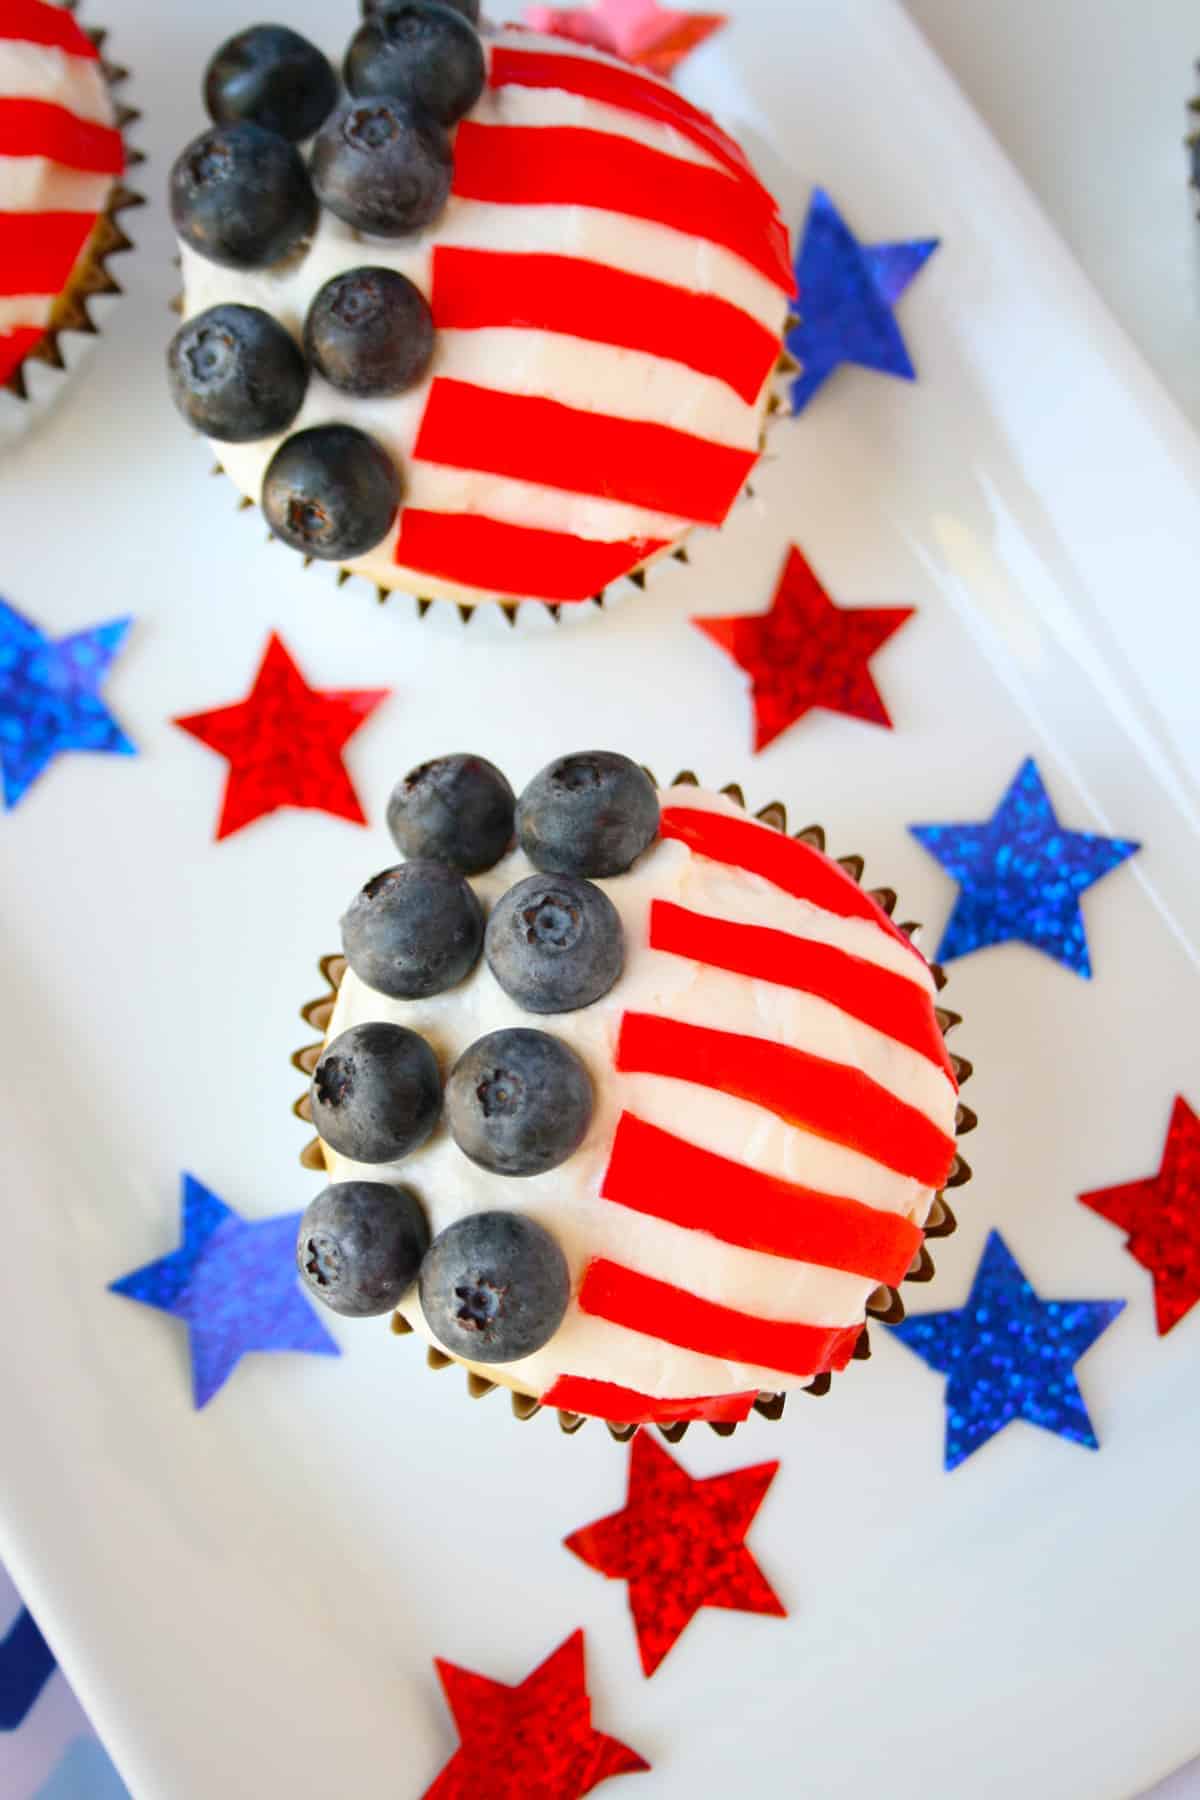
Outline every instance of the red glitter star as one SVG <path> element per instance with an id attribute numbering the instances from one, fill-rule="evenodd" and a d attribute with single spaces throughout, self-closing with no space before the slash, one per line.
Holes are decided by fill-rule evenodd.
<path id="1" fill-rule="evenodd" d="M 604 1575 L 629 1582 L 629 1597 L 644 1673 L 651 1676 L 699 1609 L 708 1606 L 786 1617 L 786 1611 L 743 1541 L 780 1464 L 771 1462 L 703 1479 L 693 1479 L 652 1437 L 641 1431 L 632 1443 L 626 1508 L 582 1529 L 565 1540 L 566 1547 Z"/>
<path id="2" fill-rule="evenodd" d="M 590 1700 L 585 1686 L 584 1633 L 577 1630 L 517 1687 L 508 1686 L 438 1659 L 435 1664 L 460 1736 L 460 1747 L 425 1794 L 422 1800 L 532 1800 L 579 1800 L 611 1776 L 648 1770 L 650 1765 L 632 1749 L 592 1728 Z"/>
<path id="3" fill-rule="evenodd" d="M 674 11 L 660 6 L 657 0 L 600 0 L 594 7 L 562 9 L 541 5 L 527 7 L 524 22 L 533 29 L 607 51 L 668 80 L 684 58 L 729 22 L 725 15 Z"/>
<path id="4" fill-rule="evenodd" d="M 1081 1203 L 1129 1233 L 1127 1248 L 1134 1259 L 1153 1274 L 1158 1333 L 1165 1336 L 1200 1300 L 1200 1120 L 1181 1095 L 1175 1101 L 1160 1168 L 1157 1176 L 1079 1195 Z"/>
<path id="5" fill-rule="evenodd" d="M 842 608 L 835 604 L 798 548 L 792 547 L 771 607 L 767 613 L 699 619 L 692 621 L 751 676 L 756 721 L 755 750 L 760 751 L 814 707 L 822 707 L 891 728 L 891 720 L 868 666 L 869 658 L 913 615 L 914 608 Z"/>
<path id="6" fill-rule="evenodd" d="M 216 835 L 218 841 L 282 806 L 319 810 L 363 825 L 367 821 L 341 756 L 343 746 L 391 690 L 319 690 L 309 687 L 279 636 L 272 633 L 250 694 L 244 700 L 216 710 L 176 718 L 173 722 L 230 762 L 222 811 Z"/>

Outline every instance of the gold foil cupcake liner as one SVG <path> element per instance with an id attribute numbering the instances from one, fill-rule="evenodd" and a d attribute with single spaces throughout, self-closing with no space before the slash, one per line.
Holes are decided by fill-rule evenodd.
<path id="1" fill-rule="evenodd" d="M 59 340 L 67 332 L 96 337 L 102 332 L 88 307 L 97 296 L 119 295 L 124 292 L 107 267 L 109 259 L 135 247 L 121 224 L 122 215 L 144 203 L 144 197 L 120 179 L 113 183 L 106 202 L 62 292 L 56 297 L 44 335 L 27 353 L 0 389 L 36 411 L 56 400 L 61 383 L 43 398 L 30 393 L 25 372 L 31 362 L 41 364 L 69 376 L 70 370 Z M 107 59 L 103 53 L 107 30 L 83 26 L 85 32 L 100 54 L 100 69 L 113 99 L 116 129 L 122 134 L 126 174 L 146 159 L 128 140 L 128 130 L 142 115 L 119 101 L 116 90 L 130 77 L 128 69 Z M 60 0 L 65 11 L 77 12 L 78 0 Z"/>
<path id="2" fill-rule="evenodd" d="M 924 1229 L 924 1241 L 903 1279 L 903 1284 L 923 1284 L 932 1280 L 937 1271 L 927 1243 L 953 1235 L 958 1223 L 946 1195 L 970 1181 L 973 1170 L 958 1151 L 943 1188 L 935 1196 Z M 310 1078 L 323 1049 L 347 964 L 342 954 L 322 956 L 319 966 L 326 990 L 301 1008 L 301 1018 L 323 1036 L 297 1051 L 290 1060 L 295 1068 Z M 891 1326 L 907 1316 L 900 1289 L 881 1284 L 867 1300 L 867 1319 Z M 755 1402 L 753 1411 L 772 1422 L 782 1418 L 789 1394 L 763 1392 Z M 509 1388 L 513 1416 L 522 1422 L 545 1409 L 538 1398 Z M 786 834 L 789 825 L 785 804 L 773 801 L 753 815 L 759 821 Z M 327 1172 L 320 1138 L 313 1138 L 300 1154 L 300 1165 L 313 1172 Z M 501 1385 L 467 1368 L 467 1388 L 472 1399 L 484 1398 Z M 977 1127 L 977 1115 L 959 1099 L 956 1112 L 955 1137 L 959 1141 Z M 810 825 L 791 835 L 826 854 L 826 833 L 821 825 Z M 464 1364 L 432 1345 L 426 1349 L 427 1365 L 435 1372 Z M 896 892 L 888 887 L 868 890 L 869 895 L 891 919 L 898 905 Z M 861 886 L 865 859 L 855 854 L 832 859 Z M 939 1005 L 934 1008 L 938 1025 L 945 1038 L 961 1023 L 961 1016 Z M 798 1391 L 816 1398 L 824 1397 L 832 1387 L 833 1375 L 826 1372 Z M 951 1052 L 950 1060 L 960 1092 L 973 1073 L 973 1064 Z M 691 1420 L 657 1425 L 666 1441 L 676 1444 L 687 1433 Z M 587 1416 L 558 1410 L 560 1429 L 571 1436 L 587 1422 Z M 851 1360 L 866 1361 L 871 1355 L 869 1323 L 864 1323 Z M 604 1421 L 611 1436 L 619 1442 L 629 1441 L 640 1427 Z M 313 1118 L 307 1090 L 293 1105 L 293 1114 L 311 1126 Z M 719 791 L 744 810 L 747 805 L 741 785 L 730 783 Z M 413 1329 L 398 1311 L 392 1317 L 392 1331 L 399 1336 L 413 1335 Z M 928 964 L 940 997 L 948 978 L 939 963 Z M 739 1429 L 736 1422 L 710 1422 L 710 1430 L 726 1438 Z M 700 786 L 694 771 L 680 772 L 669 786 Z M 921 928 L 918 922 L 906 921 L 897 928 L 911 940 Z"/>

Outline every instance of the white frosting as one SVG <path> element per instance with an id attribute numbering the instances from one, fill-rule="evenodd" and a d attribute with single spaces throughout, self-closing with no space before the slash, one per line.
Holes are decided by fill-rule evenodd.
<path id="1" fill-rule="evenodd" d="M 597 1099 L 592 1125 L 583 1147 L 557 1171 L 523 1180 L 494 1176 L 467 1161 L 442 1123 L 426 1146 L 396 1165 L 362 1166 L 325 1149 L 331 1180 L 382 1179 L 406 1183 L 421 1197 L 434 1235 L 464 1215 L 497 1207 L 526 1212 L 551 1229 L 569 1259 L 575 1292 L 591 1259 L 603 1256 L 709 1300 L 766 1318 L 842 1327 L 861 1322 L 873 1283 L 859 1276 L 730 1246 L 706 1234 L 640 1215 L 599 1197 L 618 1118 L 623 1110 L 743 1165 L 822 1191 L 847 1195 L 923 1224 L 933 1191 L 865 1156 L 787 1124 L 763 1108 L 679 1080 L 618 1074 L 613 1056 L 623 1013 L 657 1013 L 805 1049 L 859 1070 L 917 1109 L 948 1135 L 953 1133 L 957 1096 L 948 1077 L 919 1055 L 823 1001 L 648 948 L 648 910 L 653 899 L 669 899 L 702 914 L 772 927 L 841 948 L 902 976 L 932 997 L 932 979 L 921 961 L 871 921 L 842 918 L 788 895 L 761 878 L 710 862 L 679 842 L 661 840 L 624 876 L 600 883 L 621 913 L 626 945 L 625 972 L 607 997 L 579 1012 L 533 1019 L 503 992 L 483 960 L 459 988 L 425 1001 L 391 1001 L 346 972 L 330 1027 L 330 1039 L 357 1023 L 385 1019 L 414 1029 L 431 1043 L 445 1075 L 471 1042 L 498 1028 L 532 1024 L 568 1041 L 589 1067 Z M 573 1303 L 556 1337 L 540 1353 L 492 1372 L 529 1393 L 542 1394 L 560 1374 L 584 1375 L 668 1398 L 794 1388 L 812 1377 L 712 1359 L 586 1315 Z M 533 869 L 518 850 L 473 884 L 486 909 Z M 686 787 L 663 794 L 663 802 L 746 817 L 721 796 Z M 401 1304 L 406 1319 L 432 1343 L 414 1288 Z"/>
<path id="2" fill-rule="evenodd" d="M 768 387 L 749 405 L 723 383 L 670 361 L 554 333 L 487 329 L 440 332 L 431 375 L 422 386 L 398 398 L 369 402 L 349 400 L 314 373 L 302 411 L 287 433 L 330 422 L 352 422 L 378 437 L 404 473 L 407 503 L 436 512 L 467 511 L 503 521 L 603 541 L 643 538 L 676 542 L 690 529 L 689 521 L 643 508 L 494 475 L 412 462 L 412 454 L 432 381 L 438 375 L 483 383 L 502 392 L 548 397 L 577 408 L 671 426 L 738 449 L 758 451 Z M 366 261 L 398 270 L 429 295 L 433 248 L 444 245 L 572 256 L 615 267 L 698 293 L 722 295 L 779 337 L 788 308 L 784 296 L 759 271 L 724 249 L 665 226 L 581 206 L 498 206 L 454 198 L 435 227 L 400 241 L 369 240 L 324 210 L 308 253 L 277 270 L 238 272 L 207 262 L 181 244 L 186 317 L 228 301 L 263 307 L 299 338 L 310 303 L 327 280 Z M 488 88 L 471 116 L 482 123 L 585 126 L 643 144 L 689 163 L 716 168 L 715 160 L 670 126 L 554 89 Z M 397 567 L 394 559 L 399 523 L 379 546 L 346 566 L 384 587 L 467 600 L 514 597 L 460 586 Z M 215 455 L 241 493 L 258 501 L 265 469 L 283 436 L 246 445 L 212 444 Z M 502 30 L 496 39 L 575 55 L 576 46 Z"/>

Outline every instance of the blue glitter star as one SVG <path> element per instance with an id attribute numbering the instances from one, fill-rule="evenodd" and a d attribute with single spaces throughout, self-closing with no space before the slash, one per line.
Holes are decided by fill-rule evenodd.
<path id="1" fill-rule="evenodd" d="M 33 623 L 0 598 L 0 759 L 5 807 L 12 810 L 55 755 L 70 749 L 134 755 L 136 751 L 97 692 L 132 622 L 129 618 L 96 626 L 56 641 L 46 637 Z"/>
<path id="2" fill-rule="evenodd" d="M 242 1355 L 249 1351 L 291 1350 L 323 1355 L 340 1355 L 339 1348 L 302 1294 L 295 1271 L 295 1244 L 301 1213 L 260 1220 L 244 1220 L 192 1176 L 184 1175 L 182 1202 L 183 1243 L 178 1250 L 110 1284 L 112 1291 L 185 1320 L 189 1327 L 195 1407 L 202 1408 L 224 1384 Z"/>
<path id="3" fill-rule="evenodd" d="M 959 883 L 961 890 L 934 960 L 945 961 L 994 944 L 1017 940 L 1039 949 L 1088 980 L 1092 972 L 1079 896 L 1142 847 L 1137 842 L 1066 830 L 1059 823 L 1035 762 L 1031 757 L 1022 766 L 991 820 L 981 824 L 939 824 L 910 826 L 910 831 Z"/>
<path id="4" fill-rule="evenodd" d="M 803 368 L 791 391 L 792 412 L 799 413 L 838 364 L 851 363 L 906 379 L 915 379 L 916 372 L 893 313 L 893 307 L 936 248 L 940 240 L 914 240 L 868 246 L 859 243 L 824 190 L 816 188 L 795 265 L 801 320 L 787 335 L 787 349 Z"/>
<path id="5" fill-rule="evenodd" d="M 998 1232 L 990 1233 L 968 1300 L 961 1309 L 910 1316 L 893 1328 L 895 1334 L 929 1366 L 947 1376 L 945 1468 L 951 1471 L 1014 1419 L 1022 1418 L 1093 1450 L 1099 1446 L 1073 1371 L 1074 1365 L 1122 1311 L 1125 1301 L 1050 1301 L 1039 1299 Z"/>

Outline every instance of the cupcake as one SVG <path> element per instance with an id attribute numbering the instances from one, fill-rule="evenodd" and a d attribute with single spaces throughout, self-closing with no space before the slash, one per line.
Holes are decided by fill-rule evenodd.
<path id="1" fill-rule="evenodd" d="M 943 1035 L 958 1020 L 936 1004 L 941 977 L 891 917 L 895 894 L 862 891 L 860 859 L 830 860 L 816 827 L 789 838 L 781 806 L 749 818 L 736 789 L 710 793 L 685 775 L 664 792 L 623 756 L 588 752 L 555 761 L 515 799 L 502 773 L 478 757 L 447 757 L 414 770 L 394 792 L 388 819 L 404 860 L 368 881 L 342 918 L 342 955 L 324 960 L 331 995 L 304 1010 L 326 1037 L 295 1058 L 312 1082 L 297 1110 L 320 1134 L 302 1160 L 329 1178 L 302 1220 L 297 1266 L 312 1295 L 347 1316 L 395 1314 L 395 1329 L 424 1337 L 434 1367 L 462 1363 L 476 1395 L 507 1386 L 519 1416 L 557 1407 L 567 1430 L 594 1415 L 620 1435 L 649 1422 L 674 1432 L 695 1419 L 727 1431 L 755 1409 L 777 1417 L 790 1390 L 826 1391 L 832 1374 L 867 1352 L 866 1317 L 902 1318 L 898 1284 L 933 1273 L 924 1238 L 954 1229 L 943 1192 L 968 1178 L 955 1139 L 975 1122 L 957 1095 L 970 1066 L 947 1054 Z"/>
<path id="2" fill-rule="evenodd" d="M 122 127 L 137 115 L 117 105 L 112 90 L 124 73 L 100 59 L 101 34 L 84 32 L 68 7 L 41 0 L 10 0 L 0 8 L 0 295 L 0 428 L 12 431 L 27 420 L 30 398 L 49 397 L 56 384 L 28 381 L 34 362 L 62 371 L 69 350 L 61 334 L 97 332 L 87 306 L 92 296 L 120 292 L 105 267 L 107 256 L 130 247 L 116 216 L 139 200 L 122 184 L 126 168 L 136 158 L 123 144 Z"/>
<path id="3" fill-rule="evenodd" d="M 474 604 L 583 601 L 680 546 L 694 526 L 722 524 L 758 460 L 794 284 L 786 230 L 776 206 L 732 138 L 670 86 L 603 54 L 513 27 L 479 34 L 465 12 L 429 0 L 391 0 L 364 20 L 344 56 L 344 94 L 323 54 L 283 27 L 254 27 L 217 52 L 204 84 L 213 126 L 184 149 L 171 174 L 171 203 L 182 259 L 184 324 L 169 350 L 171 389 L 183 415 L 209 439 L 221 467 L 287 545 L 392 590 Z"/>

